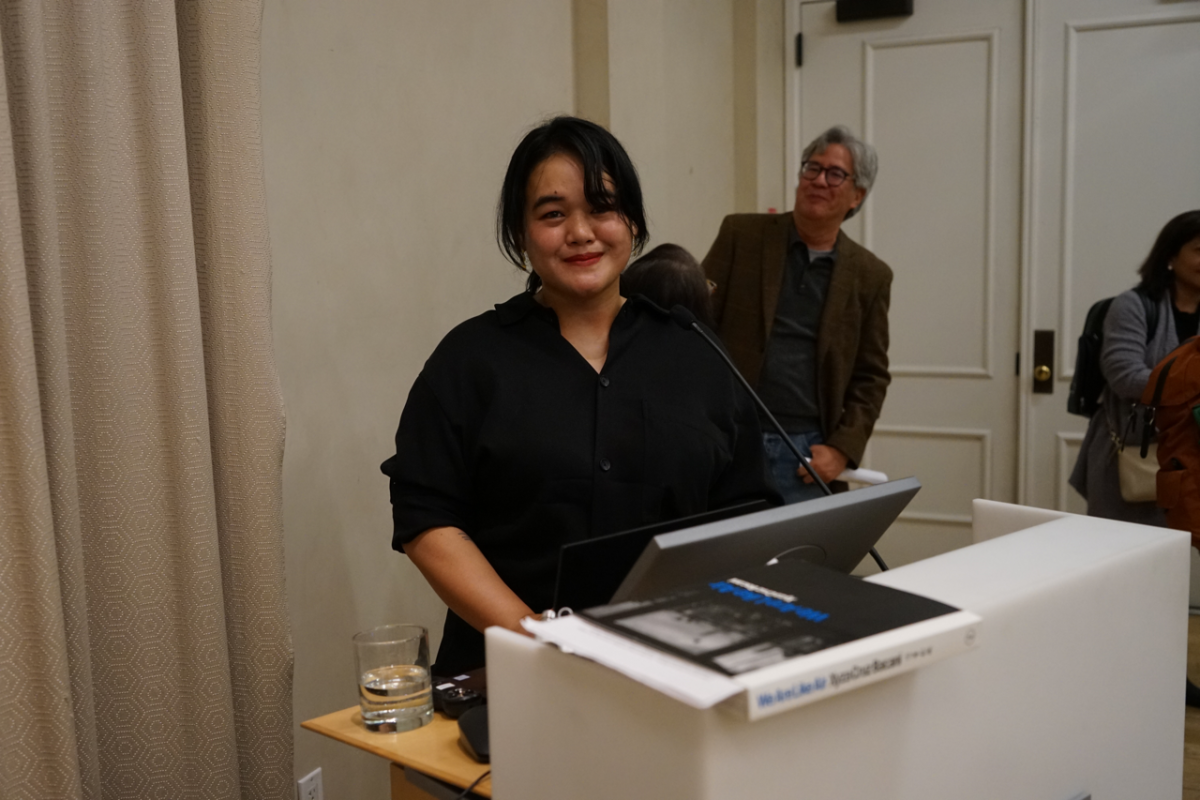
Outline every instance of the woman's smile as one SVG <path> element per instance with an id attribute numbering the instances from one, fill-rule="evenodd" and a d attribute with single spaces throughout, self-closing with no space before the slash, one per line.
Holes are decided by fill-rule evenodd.
<path id="1" fill-rule="evenodd" d="M 554 154 L 537 166 L 528 179 L 526 216 L 525 249 L 532 268 L 541 279 L 545 300 L 552 305 L 556 301 L 591 302 L 602 297 L 619 303 L 619 276 L 630 258 L 633 234 L 627 221 L 614 209 L 593 207 L 586 196 L 582 166 L 576 158 L 563 154 Z"/>
<path id="2" fill-rule="evenodd" d="M 577 266 L 591 266 L 597 263 L 604 254 L 601 252 L 590 252 L 566 258 L 566 261 Z"/>

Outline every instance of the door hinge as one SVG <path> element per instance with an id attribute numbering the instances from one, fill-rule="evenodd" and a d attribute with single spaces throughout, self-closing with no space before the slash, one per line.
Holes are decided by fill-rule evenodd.
<path id="1" fill-rule="evenodd" d="M 803 62 L 803 45 L 802 32 L 798 32 L 795 37 L 795 66 L 798 68 L 802 66 Z"/>
<path id="2" fill-rule="evenodd" d="M 1020 377 L 1020 352 L 1018 351 L 1015 355 L 1015 376 Z"/>

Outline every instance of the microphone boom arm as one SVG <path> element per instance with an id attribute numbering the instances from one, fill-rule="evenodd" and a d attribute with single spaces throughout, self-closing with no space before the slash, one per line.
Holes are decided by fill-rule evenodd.
<path id="1" fill-rule="evenodd" d="M 684 328 L 693 330 L 699 334 L 722 359 L 753 400 L 759 409 L 766 417 L 809 475 L 826 496 L 833 495 L 832 490 L 820 477 L 793 441 L 737 368 L 720 344 L 707 333 L 691 311 L 681 305 L 675 305 L 669 312 L 675 322 Z M 869 553 L 880 569 L 885 572 L 888 568 L 875 548 L 871 546 Z"/>
<path id="2" fill-rule="evenodd" d="M 781 425 L 753 390 L 721 346 L 713 340 L 697 321 L 692 321 L 689 326 L 703 337 L 721 357 L 729 368 L 756 403 L 759 409 L 763 413 L 804 468 L 825 495 L 833 495 L 832 490 L 816 472 L 791 438 L 784 430 Z"/>

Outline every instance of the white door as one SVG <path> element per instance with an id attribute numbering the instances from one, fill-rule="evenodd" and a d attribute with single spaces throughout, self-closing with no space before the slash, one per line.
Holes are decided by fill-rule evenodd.
<path id="1" fill-rule="evenodd" d="M 1030 0 L 1029 96 L 1027 106 L 1029 152 L 1026 195 L 1027 315 L 1022 337 L 1028 353 L 1036 329 L 1056 332 L 1054 394 L 1032 394 L 1031 363 L 1022 378 L 1023 458 L 1020 500 L 1027 504 L 1081 512 L 1085 505 L 1067 483 L 1087 421 L 1066 413 L 1067 390 L 1073 371 L 1076 341 L 1089 305 L 1135 285 L 1136 270 L 1162 226 L 1177 213 L 1200 207 L 1200 2 L 1149 0 Z"/>
<path id="2" fill-rule="evenodd" d="M 788 5 L 789 53 L 796 31 L 803 32 L 803 66 L 788 68 L 788 173 L 794 191 L 800 148 L 833 123 L 846 123 L 879 150 L 880 175 L 860 214 L 846 225 L 847 233 L 891 265 L 895 274 L 890 315 L 892 385 L 864 462 L 893 476 L 918 475 L 924 488 L 878 546 L 888 565 L 903 564 L 970 543 L 971 499 L 1016 500 L 1018 393 L 1015 365 L 1019 329 L 1022 67 L 1022 0 L 996 0 L 986 3 L 957 0 L 918 0 L 912 17 L 838 24 L 834 2 L 792 2 Z"/>

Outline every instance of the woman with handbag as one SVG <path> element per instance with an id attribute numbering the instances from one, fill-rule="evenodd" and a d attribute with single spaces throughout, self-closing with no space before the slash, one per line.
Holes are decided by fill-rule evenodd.
<path id="1" fill-rule="evenodd" d="M 1184 340 L 1197 334 L 1200 310 L 1200 209 L 1177 215 L 1162 229 L 1141 268 L 1138 286 L 1115 297 L 1104 320 L 1100 368 L 1106 382 L 1097 412 L 1092 416 L 1069 482 L 1087 501 L 1087 515 L 1165 527 L 1165 514 L 1155 503 L 1154 490 L 1157 459 L 1152 451 L 1142 458 L 1143 418 L 1137 403 L 1154 366 Z M 1148 319 L 1158 318 L 1151 331 Z"/>

